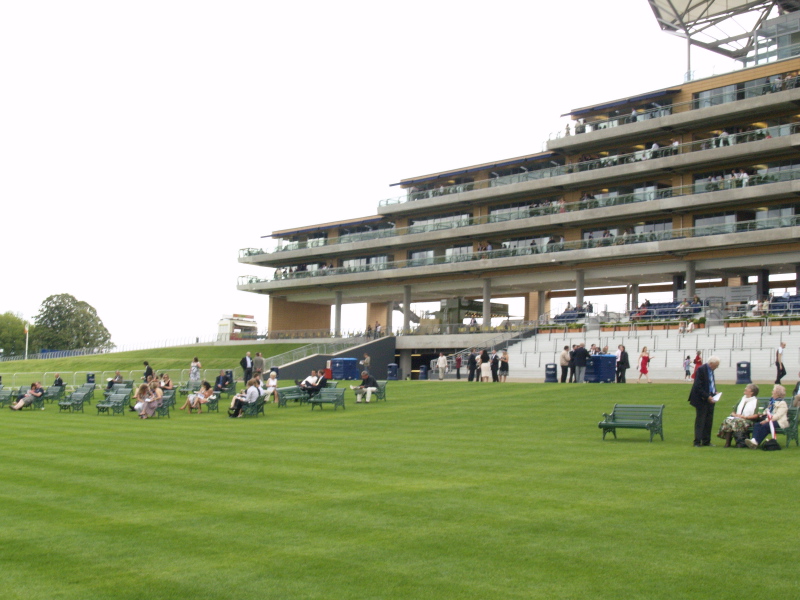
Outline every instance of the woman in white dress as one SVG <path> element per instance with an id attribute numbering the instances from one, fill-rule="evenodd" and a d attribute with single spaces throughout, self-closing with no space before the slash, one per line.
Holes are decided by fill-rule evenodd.
<path id="1" fill-rule="evenodd" d="M 481 381 L 486 382 L 490 381 L 492 376 L 491 367 L 491 363 L 490 358 L 487 351 L 485 349 L 481 352 L 480 359 L 480 363 Z"/>
<path id="2" fill-rule="evenodd" d="M 266 382 L 266 388 L 264 391 L 267 397 L 274 397 L 274 403 L 278 403 L 278 395 L 277 388 L 278 382 L 277 377 L 277 373 L 273 371 L 269 372 L 269 377 Z"/>
<path id="3" fill-rule="evenodd" d="M 194 357 L 193 361 L 191 364 L 190 368 L 189 381 L 200 381 L 200 370 L 202 366 L 198 358 Z"/>

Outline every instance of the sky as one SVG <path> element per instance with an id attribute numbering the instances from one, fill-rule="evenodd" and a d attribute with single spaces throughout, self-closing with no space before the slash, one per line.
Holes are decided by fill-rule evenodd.
<path id="1" fill-rule="evenodd" d="M 268 297 L 236 290 L 237 275 L 272 275 L 265 269 L 237 262 L 239 248 L 274 246 L 273 230 L 376 214 L 379 200 L 399 195 L 390 185 L 404 178 L 540 151 L 549 134 L 563 129 L 569 109 L 682 83 L 686 67 L 686 41 L 660 31 L 646 0 L 574 0 L 570 2 L 413 0 L 399 4 L 359 1 L 286 3 L 241 0 L 213 1 L 144 0 L 134 3 L 76 0 L 65 2 L 31 0 L 0 5 L 0 75 L 5 86 L 0 102 L 0 200 L 5 250 L 0 258 L 4 287 L 0 308 L 33 319 L 45 297 L 66 292 L 94 306 L 119 347 L 212 337 L 223 314 L 253 314 L 263 329 L 267 325 Z M 692 52 L 693 69 L 708 74 L 732 67 L 724 58 L 696 48 Z M 344 330 L 364 327 L 365 310 L 362 304 L 344 309 Z"/>

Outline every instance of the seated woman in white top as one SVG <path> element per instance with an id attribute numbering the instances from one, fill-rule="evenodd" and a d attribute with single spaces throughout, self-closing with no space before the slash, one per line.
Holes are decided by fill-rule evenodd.
<path id="1" fill-rule="evenodd" d="M 278 382 L 277 377 L 277 373 L 273 371 L 269 372 L 269 377 L 266 382 L 266 388 L 265 392 L 267 397 L 274 397 L 274 402 L 277 403 L 278 401 L 278 395 L 277 388 Z"/>
<path id="2" fill-rule="evenodd" d="M 734 412 L 723 421 L 717 435 L 726 440 L 725 447 L 730 447 L 732 438 L 736 438 L 738 447 L 743 447 L 744 438 L 752 423 L 760 417 L 757 414 L 757 396 L 759 389 L 757 385 L 752 383 L 746 386 L 743 397 L 737 406 Z"/>

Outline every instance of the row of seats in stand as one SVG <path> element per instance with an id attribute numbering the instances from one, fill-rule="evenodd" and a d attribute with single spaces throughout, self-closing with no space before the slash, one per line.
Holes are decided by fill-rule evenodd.
<path id="1" fill-rule="evenodd" d="M 778 298 L 774 298 L 770 301 L 768 310 L 770 315 L 791 315 L 800 314 L 800 295 L 796 295 L 786 298 L 782 297 Z"/>
<path id="2" fill-rule="evenodd" d="M 586 314 L 585 311 L 574 308 L 572 309 L 567 309 L 562 314 L 556 315 L 553 319 L 555 323 L 561 323 L 565 324 L 570 323 L 574 323 L 581 319 L 585 318 Z"/>
<path id="3" fill-rule="evenodd" d="M 667 302 L 665 303 L 652 303 L 648 308 L 639 308 L 629 311 L 629 316 L 631 320 L 679 320 L 693 317 L 693 315 L 700 313 L 703 308 L 703 304 L 691 303 L 687 309 L 679 311 L 679 302 Z"/>

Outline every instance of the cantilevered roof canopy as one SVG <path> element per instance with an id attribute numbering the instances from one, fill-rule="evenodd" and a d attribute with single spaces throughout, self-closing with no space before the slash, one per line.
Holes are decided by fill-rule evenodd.
<path id="1" fill-rule="evenodd" d="M 596 105 L 573 109 L 571 112 L 561 115 L 562 117 L 567 116 L 578 116 L 601 110 L 606 110 L 626 105 L 626 104 L 642 102 L 646 100 L 653 100 L 678 93 L 682 90 L 679 88 L 668 88 L 661 90 L 647 93 L 636 96 L 623 98 Z"/>
<path id="2" fill-rule="evenodd" d="M 735 59 L 743 58 L 753 47 L 753 34 L 768 17 L 800 10 L 800 0 L 648 0 L 661 29 L 689 39 L 690 43 Z"/>
<path id="3" fill-rule="evenodd" d="M 270 235 L 261 237 L 266 237 L 281 238 L 293 235 L 316 232 L 341 227 L 367 225 L 375 224 L 385 220 L 384 216 L 371 216 L 339 221 L 307 226 L 298 228 L 275 231 Z"/>
<path id="4" fill-rule="evenodd" d="M 546 151 L 491 163 L 485 163 L 468 167 L 404 179 L 397 183 L 390 184 L 390 187 L 395 186 L 403 186 L 417 184 L 432 181 L 446 177 L 454 177 L 484 170 L 500 168 L 521 164 L 531 161 L 550 158 L 556 155 L 552 152 Z"/>

